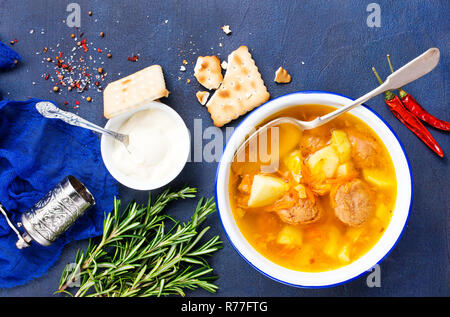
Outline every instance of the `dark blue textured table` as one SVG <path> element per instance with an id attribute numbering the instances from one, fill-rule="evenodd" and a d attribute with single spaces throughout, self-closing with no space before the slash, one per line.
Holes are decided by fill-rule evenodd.
<path id="1" fill-rule="evenodd" d="M 106 83 L 132 73 L 148 65 L 159 64 L 163 67 L 170 97 L 163 101 L 178 111 L 192 132 L 195 118 L 203 118 L 203 129 L 212 124 L 206 108 L 197 103 L 195 93 L 200 87 L 193 76 L 193 66 L 198 55 L 218 54 L 222 59 L 242 44 L 250 48 L 272 97 L 300 90 L 328 90 L 356 98 L 378 85 L 369 67 L 374 66 L 385 77 L 389 71 L 385 57 L 389 52 L 398 67 L 434 45 L 441 50 L 441 62 L 433 72 L 405 88 L 432 113 L 450 122 L 449 89 L 450 1 L 376 1 L 381 10 L 381 27 L 369 27 L 367 23 L 369 1 L 211 1 L 92 1 L 78 0 L 81 10 L 81 27 L 76 33 L 82 32 L 99 47 L 110 49 L 113 56 L 102 64 L 107 74 Z M 450 208 L 449 171 L 450 139 L 448 134 L 432 129 L 432 133 L 448 155 L 442 160 L 423 145 L 412 133 L 393 117 L 380 96 L 368 102 L 369 106 L 383 117 L 398 135 L 410 160 L 414 183 L 413 202 L 407 227 L 397 245 L 381 264 L 381 287 L 368 287 L 364 276 L 340 286 L 323 289 L 299 289 L 277 283 L 255 271 L 238 255 L 226 239 L 217 215 L 212 215 L 206 224 L 212 227 L 211 234 L 220 234 L 225 246 L 211 259 L 219 287 L 218 296 L 449 296 L 449 212 Z M 94 102 L 88 103 L 75 92 L 51 93 L 52 83 L 41 78 L 48 71 L 41 53 L 44 46 L 67 52 L 75 45 L 69 35 L 76 30 L 68 28 L 66 6 L 73 1 L 0 0 L 0 40 L 7 43 L 17 37 L 14 47 L 25 59 L 16 70 L 0 74 L 0 91 L 7 99 L 22 100 L 29 96 L 52 99 L 61 106 L 101 125 L 105 123 L 101 94 L 95 91 L 89 92 Z M 57 287 L 59 278 L 65 264 L 73 259 L 77 249 L 86 246 L 86 241 L 68 245 L 58 262 L 45 276 L 17 288 L 0 290 L 0 296 L 51 296 Z M 199 188 L 199 196 L 213 196 L 216 163 L 197 163 L 191 162 L 170 186 L 177 187 L 188 184 Z M 173 204 L 172 214 L 183 221 L 189 217 L 196 201 Z M 273 82 L 274 71 L 280 66 L 285 67 L 293 77 L 292 83 L 280 86 Z M 123 199 L 146 200 L 147 194 L 120 187 L 120 194 Z M 220 28 L 227 23 L 233 33 L 227 37 Z M 190 291 L 189 296 L 208 296 L 207 291 Z M 134 64 L 126 58 L 139 53 L 139 60 Z M 188 61 L 186 73 L 179 70 L 183 60 Z M 79 108 L 73 109 L 76 100 L 80 100 Z M 104 32 L 106 37 L 99 39 L 98 32 Z M 239 124 L 238 119 L 228 126 Z"/>

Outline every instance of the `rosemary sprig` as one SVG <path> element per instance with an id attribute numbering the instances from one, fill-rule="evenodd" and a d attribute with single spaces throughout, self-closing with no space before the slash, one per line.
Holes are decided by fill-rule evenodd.
<path id="1" fill-rule="evenodd" d="M 176 294 L 184 296 L 184 289 L 194 289 L 200 287 L 212 293 L 216 292 L 217 286 L 211 282 L 216 278 L 210 275 L 212 269 L 205 258 L 222 247 L 218 235 L 205 242 L 199 242 L 210 228 L 208 226 L 199 232 L 199 227 L 208 216 L 217 209 L 212 198 L 205 200 L 201 198 L 189 222 L 181 223 L 162 212 L 168 203 L 174 200 L 195 197 L 196 189 L 186 187 L 177 192 L 166 191 L 159 195 L 153 204 L 150 196 L 147 206 L 130 203 L 121 213 L 120 209 L 121 201 L 114 199 L 114 209 L 110 214 L 105 215 L 103 235 L 98 239 L 90 239 L 87 251 L 78 250 L 74 263 L 66 266 L 62 274 L 57 293 L 66 293 L 76 297 L 87 296 L 115 296 L 119 297 L 136 296 L 162 296 Z M 79 281 L 78 290 L 73 294 L 67 290 L 75 284 Z M 171 224 L 168 229 L 167 223 Z"/>

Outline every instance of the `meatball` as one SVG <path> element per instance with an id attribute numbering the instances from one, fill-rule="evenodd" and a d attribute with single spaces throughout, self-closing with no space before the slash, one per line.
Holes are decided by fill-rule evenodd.
<path id="1" fill-rule="evenodd" d="M 353 179 L 353 180 L 338 187 L 335 196 L 335 214 L 342 222 L 350 226 L 358 226 L 364 223 L 373 211 L 375 209 L 371 199 L 368 187 L 359 179 Z"/>
<path id="2" fill-rule="evenodd" d="M 300 224 L 307 224 L 315 222 L 320 219 L 321 212 L 319 207 L 315 203 L 308 199 L 299 199 L 297 205 L 288 209 L 279 210 L 277 213 L 281 220 L 286 223 L 295 225 Z"/>
<path id="3" fill-rule="evenodd" d="M 349 140 L 352 146 L 352 157 L 354 162 L 357 167 L 361 168 L 368 167 L 372 167 L 376 165 L 378 146 L 376 140 L 375 140 L 369 136 L 355 131 L 352 131 L 348 133 Z"/>
<path id="4" fill-rule="evenodd" d="M 306 156 L 319 150 L 327 145 L 327 138 L 315 135 L 309 134 L 305 132 L 300 142 L 300 146 L 302 153 L 302 155 Z"/>

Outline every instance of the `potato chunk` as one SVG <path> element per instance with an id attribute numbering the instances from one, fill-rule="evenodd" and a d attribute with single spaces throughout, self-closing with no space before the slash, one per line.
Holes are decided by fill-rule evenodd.
<path id="1" fill-rule="evenodd" d="M 302 174 L 303 158 L 301 154 L 300 150 L 293 151 L 289 156 L 284 159 L 284 164 L 288 170 L 292 173 L 292 175 L 297 182 L 300 183 L 302 178 Z"/>
<path id="2" fill-rule="evenodd" d="M 279 126 L 279 157 L 283 157 L 292 151 L 300 143 L 303 133 L 298 127 L 292 124 L 283 124 Z"/>
<path id="3" fill-rule="evenodd" d="M 339 231 L 336 227 L 332 226 L 330 226 L 327 230 L 328 238 L 323 248 L 323 252 L 327 255 L 333 258 L 337 258 L 338 257 L 339 247 L 341 240 L 341 235 Z"/>
<path id="4" fill-rule="evenodd" d="M 317 177 L 321 178 L 325 177 L 326 178 L 332 178 L 334 175 L 339 163 L 339 158 L 334 149 L 333 146 L 329 145 L 321 149 L 314 153 L 309 157 L 307 161 L 307 165 L 310 169 L 312 174 Z"/>
<path id="5" fill-rule="evenodd" d="M 289 185 L 282 180 L 282 179 L 270 176 L 260 175 L 255 175 L 254 177 L 249 200 L 247 205 L 250 207 L 260 207 L 272 204 L 278 199 L 289 189 Z"/>
<path id="6" fill-rule="evenodd" d="M 375 210 L 376 217 L 382 220 L 390 219 L 391 215 L 391 211 L 386 204 L 382 203 L 376 207 L 376 212 Z"/>
<path id="7" fill-rule="evenodd" d="M 346 177 L 348 176 L 355 171 L 353 165 L 351 161 L 348 161 L 338 166 L 336 174 L 337 177 Z"/>
<path id="8" fill-rule="evenodd" d="M 347 243 L 346 245 L 344 245 L 338 255 L 338 259 L 342 262 L 346 263 L 350 262 L 350 247 Z"/>
<path id="9" fill-rule="evenodd" d="M 332 133 L 331 141 L 338 156 L 341 163 L 343 163 L 350 159 L 351 155 L 351 144 L 345 132 L 340 130 L 333 130 Z"/>
<path id="10" fill-rule="evenodd" d="M 377 169 L 372 169 L 366 168 L 362 170 L 362 174 L 365 180 L 368 182 L 381 187 L 389 187 L 394 186 L 394 183 L 388 178 L 386 178 L 386 174 L 381 170 Z"/>
<path id="11" fill-rule="evenodd" d="M 285 225 L 281 230 L 278 235 L 277 239 L 277 243 L 292 247 L 297 246 L 301 246 L 302 244 L 303 239 L 301 230 L 299 227 L 291 225 Z"/>
<path id="12" fill-rule="evenodd" d="M 306 199 L 307 197 L 306 188 L 303 184 L 299 184 L 294 187 L 294 188 L 297 192 L 300 199 Z"/>

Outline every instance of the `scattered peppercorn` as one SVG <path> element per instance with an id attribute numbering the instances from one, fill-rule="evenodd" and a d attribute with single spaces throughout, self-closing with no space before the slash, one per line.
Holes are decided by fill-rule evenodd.
<path id="1" fill-rule="evenodd" d="M 112 56 L 111 52 L 110 54 L 109 52 L 107 55 L 107 58 L 111 58 Z"/>
<path id="2" fill-rule="evenodd" d="M 75 38 L 75 34 L 72 33 L 70 36 L 71 38 Z"/>
<path id="3" fill-rule="evenodd" d="M 44 53 L 48 51 L 48 48 L 46 47 L 44 47 L 43 50 Z"/>
<path id="4" fill-rule="evenodd" d="M 58 92 L 59 91 L 59 87 L 58 86 L 54 86 L 53 89 L 54 92 Z"/>
<path id="5" fill-rule="evenodd" d="M 89 11 L 88 14 L 90 16 L 92 16 L 92 11 Z"/>
<path id="6" fill-rule="evenodd" d="M 16 58 L 14 61 L 15 66 L 16 65 L 18 64 L 18 60 Z"/>
<path id="7" fill-rule="evenodd" d="M 95 81 L 94 83 L 97 87 L 101 84 L 100 83 L 99 81 Z"/>
<path id="8" fill-rule="evenodd" d="M 47 60 L 47 62 L 52 62 L 52 58 L 48 57 Z"/>
<path id="9" fill-rule="evenodd" d="M 10 44 L 13 45 L 16 43 L 12 40 L 11 42 L 10 40 Z"/>
<path id="10" fill-rule="evenodd" d="M 90 101 L 91 103 L 92 99 L 91 97 L 87 97 L 86 99 L 89 103 Z"/>
<path id="11" fill-rule="evenodd" d="M 98 73 L 102 74 L 103 72 L 103 68 L 100 67 L 97 69 Z"/>
<path id="12" fill-rule="evenodd" d="M 81 44 L 84 50 L 84 52 L 87 52 L 88 50 L 88 48 L 86 44 L 87 43 L 86 39 L 83 39 L 81 42 Z"/>
<path id="13" fill-rule="evenodd" d="M 81 46 L 82 44 L 81 40 L 80 42 L 79 40 L 77 43 L 77 46 Z"/>
<path id="14" fill-rule="evenodd" d="M 104 32 L 100 32 L 100 37 L 104 38 L 102 37 L 104 37 Z"/>
<path id="15" fill-rule="evenodd" d="M 72 91 L 73 87 L 72 86 L 68 86 L 68 91 Z"/>
<path id="16" fill-rule="evenodd" d="M 84 36 L 84 32 L 80 33 L 79 37 L 82 38 Z"/>

